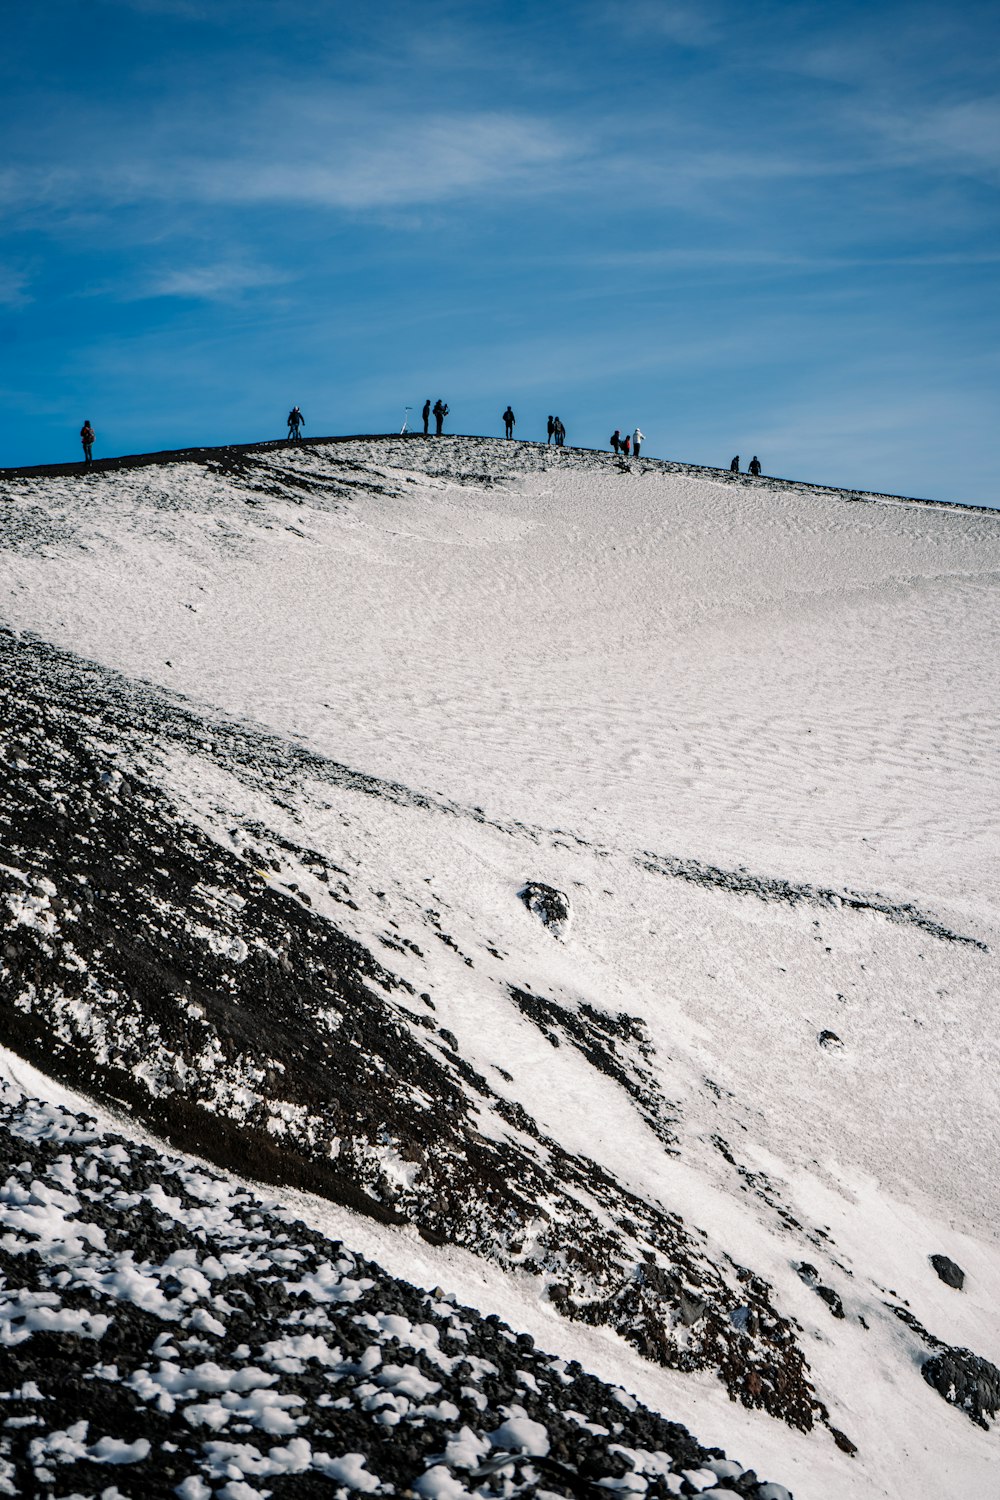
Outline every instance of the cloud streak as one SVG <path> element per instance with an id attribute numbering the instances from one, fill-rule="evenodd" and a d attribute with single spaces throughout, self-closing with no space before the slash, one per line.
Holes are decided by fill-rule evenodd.
<path id="1" fill-rule="evenodd" d="M 131 294 L 132 300 L 147 297 L 168 297 L 225 302 L 235 300 L 246 292 L 287 283 L 292 279 L 289 274 L 266 267 L 252 266 L 229 262 L 166 270 L 158 274 L 142 289 Z"/>
<path id="2" fill-rule="evenodd" d="M 65 167 L 11 166 L 0 175 L 0 199 L 9 209 L 87 205 L 94 207 L 169 201 L 235 205 L 284 204 L 357 212 L 434 204 L 462 198 L 540 192 L 553 185 L 553 173 L 585 154 L 586 143 L 542 118 L 502 111 L 391 114 L 374 106 L 332 109 L 274 97 L 267 108 L 229 128 L 203 128 L 199 142 L 156 128 L 125 152 L 113 144 L 106 122 L 91 126 L 83 152 L 88 162 L 85 172 Z"/>
<path id="3" fill-rule="evenodd" d="M 982 97 L 931 107 L 872 113 L 870 122 L 888 144 L 896 161 L 920 168 L 930 165 L 981 176 L 993 181 L 1000 179 L 1000 97 Z"/>

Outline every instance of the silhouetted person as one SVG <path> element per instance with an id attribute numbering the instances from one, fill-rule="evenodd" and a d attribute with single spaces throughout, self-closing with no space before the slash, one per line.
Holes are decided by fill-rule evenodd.
<path id="1" fill-rule="evenodd" d="M 565 441 L 566 431 L 564 424 L 558 416 L 553 419 L 554 425 L 554 436 L 556 445 L 562 447 Z"/>
<path id="2" fill-rule="evenodd" d="M 95 433 L 88 418 L 80 430 L 80 435 L 84 453 L 84 460 L 86 466 L 92 463 L 92 449 L 95 438 Z"/>
<path id="3" fill-rule="evenodd" d="M 509 403 L 503 414 L 503 420 L 505 428 L 505 437 L 508 439 L 512 438 L 515 421 L 515 415 Z"/>
<path id="4" fill-rule="evenodd" d="M 552 443 L 556 433 L 555 421 L 552 415 L 549 415 L 547 419 L 547 445 Z"/>
<path id="5" fill-rule="evenodd" d="M 755 454 L 748 465 L 748 472 L 755 477 L 759 476 L 761 472 L 761 467 L 760 462 Z"/>
<path id="6" fill-rule="evenodd" d="M 730 465 L 730 472 L 737 475 L 740 471 L 740 459 L 738 454 L 732 458 Z"/>
<path id="7" fill-rule="evenodd" d="M 434 405 L 433 410 L 436 426 L 436 435 L 442 435 L 444 417 L 449 413 L 449 407 L 439 398 Z"/>
<path id="8" fill-rule="evenodd" d="M 298 440 L 300 436 L 300 431 L 304 421 L 303 415 L 297 405 L 292 408 L 288 415 L 288 437 L 293 440 Z"/>
<path id="9" fill-rule="evenodd" d="M 634 456 L 638 457 L 640 453 L 640 446 L 644 439 L 644 435 L 637 426 L 632 435 L 632 441 Z"/>
<path id="10" fill-rule="evenodd" d="M 613 452 L 617 455 L 620 450 L 621 440 L 620 429 L 615 429 L 610 438 L 610 445 Z"/>
<path id="11" fill-rule="evenodd" d="M 626 434 L 620 445 L 622 455 L 627 459 L 630 457 L 631 443 L 631 436 Z"/>
<path id="12" fill-rule="evenodd" d="M 430 398 L 427 398 L 422 409 L 423 434 L 428 436 L 429 430 L 429 421 L 431 413 L 431 403 Z"/>

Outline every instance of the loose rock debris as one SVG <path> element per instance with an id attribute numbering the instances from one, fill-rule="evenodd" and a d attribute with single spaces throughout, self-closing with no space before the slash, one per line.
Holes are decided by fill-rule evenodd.
<path id="1" fill-rule="evenodd" d="M 1 1086 L 0 1149 L 7 1167 L 0 1198 L 0 1496 L 226 1498 L 403 1493 L 441 1500 L 465 1494 L 598 1497 L 612 1489 L 661 1497 L 719 1493 L 752 1498 L 784 1493 L 617 1390 L 536 1349 L 533 1340 L 455 1303 L 439 1287 L 428 1293 L 392 1277 L 339 1242 L 328 1241 L 235 1181 L 183 1157 L 165 1156 L 102 1129 L 94 1119 Z"/>

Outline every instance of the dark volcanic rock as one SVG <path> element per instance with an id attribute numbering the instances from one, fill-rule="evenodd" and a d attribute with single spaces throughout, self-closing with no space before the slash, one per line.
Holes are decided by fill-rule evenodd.
<path id="1" fill-rule="evenodd" d="M 835 1290 L 819 1282 L 819 1274 L 815 1266 L 803 1261 L 795 1269 L 802 1280 L 808 1286 L 827 1304 L 833 1317 L 843 1319 L 845 1314 L 841 1298 Z"/>
<path id="2" fill-rule="evenodd" d="M 1000 1370 L 989 1361 L 963 1347 L 953 1347 L 929 1331 L 907 1307 L 888 1301 L 885 1306 L 915 1333 L 934 1353 L 922 1364 L 921 1372 L 925 1380 L 948 1402 L 963 1409 L 972 1420 L 985 1429 L 989 1428 L 989 1420 L 1000 1408 Z"/>
<path id="3" fill-rule="evenodd" d="M 1000 1407 L 1000 1372 L 995 1365 L 966 1349 L 944 1347 L 922 1365 L 921 1372 L 925 1380 L 948 1402 L 961 1408 L 981 1427 L 988 1428 L 988 1419 L 994 1416 Z"/>
<path id="4" fill-rule="evenodd" d="M 531 912 L 545 925 L 560 936 L 570 921 L 571 911 L 569 901 L 564 893 L 542 882 L 530 881 L 524 885 L 518 893 L 519 897 Z"/>
<path id="5" fill-rule="evenodd" d="M 818 1296 L 829 1306 L 832 1316 L 838 1319 L 843 1319 L 845 1315 L 842 1301 L 838 1293 L 833 1289 L 824 1285 L 818 1285 L 815 1290 Z"/>
<path id="6" fill-rule="evenodd" d="M 256 1197 L 237 1181 L 106 1132 L 92 1119 L 0 1087 L 0 1152 L 9 1172 L 0 1197 L 0 1495 L 115 1497 L 146 1500 L 264 1497 L 300 1500 L 357 1490 L 435 1496 L 467 1491 L 491 1500 L 511 1494 L 598 1497 L 633 1475 L 632 1489 L 662 1498 L 686 1492 L 683 1471 L 711 1468 L 737 1495 L 754 1496 L 758 1477 L 617 1389 L 536 1348 L 533 1340 L 443 1294 L 412 1286 Z"/>
<path id="7" fill-rule="evenodd" d="M 936 1253 L 929 1256 L 930 1262 L 941 1280 L 951 1287 L 957 1290 L 962 1290 L 965 1278 L 964 1273 L 958 1265 L 948 1257 L 942 1254 Z"/>

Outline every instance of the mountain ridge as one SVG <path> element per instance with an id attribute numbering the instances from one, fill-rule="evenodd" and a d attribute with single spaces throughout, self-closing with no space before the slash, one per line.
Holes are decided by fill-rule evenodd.
<path id="1" fill-rule="evenodd" d="M 325 448 L 340 444 L 405 441 L 412 442 L 439 442 L 438 438 L 414 432 L 302 436 L 294 440 L 283 438 L 187 447 L 95 458 L 88 467 L 78 460 L 47 464 L 0 467 L 0 482 L 39 477 L 68 477 L 76 474 L 103 473 L 182 462 L 216 463 L 253 454 L 312 447 Z M 663 472 L 683 473 L 764 487 L 775 484 L 787 490 L 842 495 L 855 500 L 895 500 L 917 505 L 992 513 L 1000 506 L 936 499 L 834 485 L 809 480 L 766 475 L 756 477 L 743 473 L 733 477 L 728 467 L 717 467 L 685 461 L 643 456 L 632 461 L 638 467 L 647 465 L 661 467 Z M 602 455 L 611 460 L 610 450 L 581 448 L 572 445 L 559 451 L 571 454 Z M 450 433 L 446 439 L 494 441 L 484 435 Z M 518 447 L 535 447 L 552 452 L 548 445 L 515 440 Z"/>

